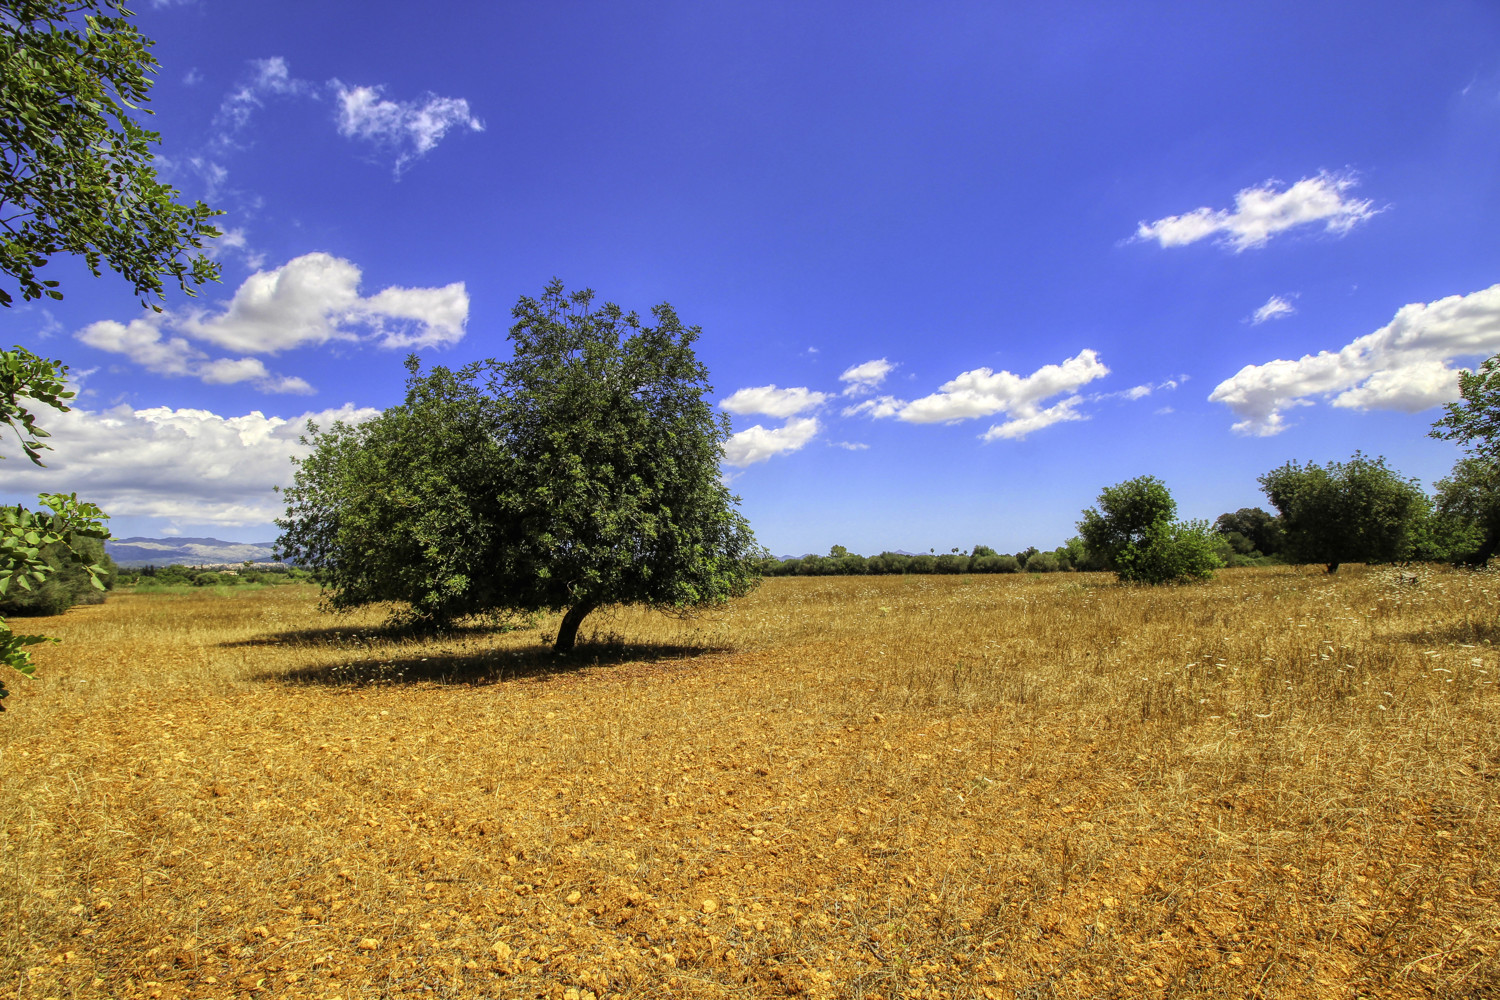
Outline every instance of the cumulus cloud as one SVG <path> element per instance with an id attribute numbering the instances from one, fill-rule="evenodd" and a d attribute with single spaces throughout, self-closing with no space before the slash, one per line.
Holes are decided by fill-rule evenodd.
<path id="1" fill-rule="evenodd" d="M 462 281 L 439 288 L 412 288 L 390 287 L 366 299 L 357 293 L 363 272 L 352 262 L 320 251 L 300 256 L 273 270 L 256 272 L 243 282 L 223 313 L 196 312 L 179 318 L 175 324 L 191 336 L 232 349 L 268 353 L 335 340 L 357 340 L 370 335 L 384 348 L 449 347 L 464 336 L 470 300 Z"/>
<path id="2" fill-rule="evenodd" d="M 1033 430 L 1064 420 L 1081 419 L 1074 408 L 1078 400 L 1070 400 L 1044 409 L 1041 404 L 1052 397 L 1072 393 L 1085 384 L 1108 374 L 1108 369 L 1093 350 L 1086 349 L 1061 364 L 1050 364 L 1025 377 L 1006 371 L 996 372 L 986 367 L 966 372 L 940 387 L 939 391 L 906 404 L 896 414 L 901 420 L 913 423 L 953 422 L 1002 413 L 1012 418 L 1004 424 L 993 426 L 985 435 L 986 441 L 998 437 L 1021 437 Z"/>
<path id="3" fill-rule="evenodd" d="M 834 446 L 845 450 L 854 451 L 861 451 L 868 450 L 870 446 L 866 443 L 860 442 L 854 442 L 840 441 L 838 442 L 831 442 Z"/>
<path id="4" fill-rule="evenodd" d="M 1286 429 L 1285 410 L 1312 404 L 1311 396 L 1331 397 L 1332 405 L 1353 409 L 1389 409 L 1414 412 L 1458 398 L 1457 370 L 1451 363 L 1460 358 L 1485 356 L 1500 352 L 1500 288 L 1500 284 L 1470 294 L 1403 306 L 1388 325 L 1355 340 L 1337 351 L 1246 366 L 1216 387 L 1208 399 L 1225 404 L 1241 419 L 1232 427 L 1238 433 L 1267 437 Z"/>
<path id="5" fill-rule="evenodd" d="M 1212 237 L 1236 252 L 1266 244 L 1272 236 L 1295 227 L 1322 223 L 1326 232 L 1341 235 L 1378 212 L 1371 201 L 1347 196 L 1357 182 L 1352 174 L 1323 172 L 1314 177 L 1304 178 L 1284 190 L 1278 190 L 1279 182 L 1267 181 L 1263 186 L 1243 189 L 1236 194 L 1234 210 L 1201 207 L 1183 215 L 1168 216 L 1150 223 L 1139 222 L 1135 238 L 1142 241 L 1155 240 L 1163 247 L 1182 246 Z"/>
<path id="6" fill-rule="evenodd" d="M 199 409 L 117 407 L 99 412 L 80 409 L 49 416 L 48 425 L 54 450 L 48 453 L 48 469 L 20 465 L 7 471 L 6 488 L 17 492 L 52 490 L 61 482 L 116 516 L 151 516 L 230 526 L 267 523 L 284 512 L 284 506 L 271 487 L 291 483 L 294 469 L 290 459 L 305 456 L 311 450 L 298 443 L 309 418 L 324 427 L 337 420 L 353 423 L 373 418 L 379 410 L 349 406 L 304 414 L 291 418 L 269 417 L 258 411 L 230 417 Z"/>
<path id="7" fill-rule="evenodd" d="M 1257 309 L 1250 319 L 1251 325 L 1259 325 L 1273 319 L 1281 318 L 1294 314 L 1297 310 L 1287 299 L 1273 294 L 1267 302 Z"/>
<path id="8" fill-rule="evenodd" d="M 876 419 L 896 416 L 907 405 L 906 401 L 890 395 L 883 395 L 872 399 L 868 399 L 856 404 L 845 407 L 842 411 L 842 415 L 846 416 L 867 415 Z"/>
<path id="9" fill-rule="evenodd" d="M 720 402 L 720 407 L 731 413 L 742 415 L 759 414 L 775 417 L 789 417 L 822 404 L 829 398 L 828 394 L 811 390 L 805 387 L 794 387 L 782 389 L 773 384 L 765 386 L 740 389 Z"/>
<path id="10" fill-rule="evenodd" d="M 894 417 L 910 423 L 950 423 L 1002 413 L 1011 418 L 988 429 L 981 439 L 988 441 L 1002 438 L 1018 439 L 1049 424 L 1086 418 L 1076 409 L 1084 398 L 1075 394 L 1078 388 L 1109 373 L 1094 351 L 1087 349 L 1061 363 L 1044 366 L 1028 376 L 982 368 L 966 372 L 941 386 L 939 391 L 909 402 L 890 395 L 871 398 L 843 408 L 843 416 L 865 415 L 876 419 Z M 1123 393 L 1133 399 L 1148 394 L 1155 387 L 1141 386 Z M 1050 406 L 1043 405 L 1047 400 L 1066 394 L 1066 398 Z"/>
<path id="11" fill-rule="evenodd" d="M 813 417 L 790 419 L 783 427 L 768 429 L 758 424 L 732 435 L 724 444 L 724 462 L 730 466 L 743 467 L 765 461 L 775 456 L 799 450 L 815 437 L 820 429 L 819 421 Z"/>
<path id="12" fill-rule="evenodd" d="M 114 321 L 102 321 L 91 324 L 76 334 L 78 340 L 97 349 L 123 356 L 154 373 L 174 377 L 196 377 L 208 384 L 230 384 L 249 382 L 263 392 L 308 394 L 315 390 L 302 378 L 273 375 L 260 360 L 252 358 L 213 358 L 181 337 L 166 337 L 158 324 L 162 320 L 154 313 L 146 317 L 124 324 Z"/>
<path id="13" fill-rule="evenodd" d="M 1073 395 L 1052 406 L 1029 413 L 990 427 L 980 438 L 986 442 L 1003 439 L 1019 440 L 1031 433 L 1060 422 L 1082 420 L 1087 418 L 1076 410 L 1082 396 Z"/>
<path id="14" fill-rule="evenodd" d="M 844 371 L 839 377 L 846 385 L 843 395 L 862 395 L 873 391 L 881 385 L 886 377 L 896 366 L 883 357 L 855 365 Z"/>
<path id="15" fill-rule="evenodd" d="M 331 83 L 337 100 L 339 133 L 346 137 L 369 141 L 389 147 L 396 152 L 395 172 L 398 178 L 408 163 L 430 152 L 454 127 L 477 132 L 485 130 L 483 123 L 471 113 L 468 100 L 427 94 L 419 101 L 393 101 L 382 98 L 382 86 L 347 86 L 336 80 Z"/>
<path id="16" fill-rule="evenodd" d="M 361 270 L 350 261 L 320 252 L 298 256 L 280 268 L 252 273 L 220 311 L 201 310 L 149 312 L 127 324 L 107 320 L 91 324 L 76 335 L 89 346 L 125 356 L 156 374 L 197 377 L 211 383 L 251 382 L 266 392 L 310 392 L 311 388 L 303 379 L 274 376 L 255 358 L 213 359 L 189 339 L 248 354 L 268 354 L 335 341 L 366 341 L 388 350 L 451 346 L 464 336 L 470 302 L 462 281 L 438 288 L 389 287 L 368 298 L 359 296 Z"/>

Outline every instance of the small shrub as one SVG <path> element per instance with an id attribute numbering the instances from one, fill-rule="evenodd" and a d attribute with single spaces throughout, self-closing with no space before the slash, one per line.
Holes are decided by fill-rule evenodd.
<path id="1" fill-rule="evenodd" d="M 1036 552 L 1028 558 L 1024 570 L 1029 573 L 1043 573 L 1056 572 L 1061 569 L 1060 563 L 1056 554 L 1052 552 Z"/>

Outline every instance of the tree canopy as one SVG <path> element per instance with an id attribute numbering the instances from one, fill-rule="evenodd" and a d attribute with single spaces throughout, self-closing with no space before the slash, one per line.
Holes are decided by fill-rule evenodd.
<path id="1" fill-rule="evenodd" d="M 129 281 L 143 302 L 161 297 L 168 279 L 190 295 L 199 283 L 217 278 L 218 268 L 201 250 L 204 241 L 220 234 L 208 221 L 217 213 L 199 201 L 188 207 L 177 202 L 179 192 L 157 179 L 152 148 L 161 136 L 142 127 L 134 116 L 144 113 L 157 63 L 150 53 L 152 43 L 135 28 L 120 0 L 6 0 L 0 7 L 0 269 L 25 300 L 62 297 L 56 280 L 42 280 L 37 273 L 55 253 L 79 255 L 97 277 L 106 265 Z M 12 304 L 13 292 L 0 286 L 0 304 Z"/>
<path id="2" fill-rule="evenodd" d="M 1231 513 L 1222 514 L 1213 524 L 1214 531 L 1235 541 L 1237 552 L 1239 545 L 1234 536 L 1239 536 L 1249 547 L 1241 555 L 1253 551 L 1265 556 L 1275 555 L 1280 551 L 1284 542 L 1283 532 L 1279 519 L 1259 507 L 1239 509 Z"/>
<path id="3" fill-rule="evenodd" d="M 686 614 L 746 593 L 757 581 L 755 539 L 718 471 L 729 423 L 704 398 L 712 390 L 692 348 L 700 330 L 684 326 L 668 304 L 653 308 L 654 326 L 610 303 L 595 308 L 591 291 L 568 293 L 554 280 L 539 299 L 522 297 L 513 311 L 513 355 L 452 372 L 440 367 L 424 375 L 413 360 L 406 402 L 366 424 L 312 432 L 313 453 L 298 469 L 278 545 L 280 555 L 321 572 L 334 609 L 399 600 L 410 623 L 436 627 L 468 615 L 521 616 L 543 611 L 565 611 L 554 645 L 560 651 L 573 647 L 580 622 L 594 608 L 624 602 Z"/>
<path id="4" fill-rule="evenodd" d="M 1088 551 L 1101 561 L 1106 569 L 1116 569 L 1120 555 L 1132 545 L 1139 546 L 1146 541 L 1153 526 L 1162 521 L 1171 522 L 1176 516 L 1177 506 L 1165 484 L 1154 476 L 1141 476 L 1103 489 L 1097 500 L 1097 508 L 1086 509 L 1077 525 L 1081 538 Z"/>
<path id="5" fill-rule="evenodd" d="M 1180 583 L 1208 579 L 1221 564 L 1206 521 L 1176 521 L 1177 504 L 1164 483 L 1152 476 L 1141 476 L 1101 490 L 1096 508 L 1086 509 L 1077 525 L 1087 557 L 1116 572 L 1122 582 L 1157 584 Z"/>
<path id="6" fill-rule="evenodd" d="M 1476 371 L 1459 372 L 1460 399 L 1445 406 L 1445 415 L 1434 424 L 1431 436 L 1458 442 L 1469 453 L 1457 462 L 1449 476 L 1437 483 L 1435 531 L 1446 536 L 1451 555 L 1480 565 L 1500 552 L 1500 354 L 1485 360 Z"/>
<path id="7" fill-rule="evenodd" d="M 1292 461 L 1261 476 L 1258 480 L 1272 505 L 1279 511 L 1285 538 L 1285 553 L 1294 562 L 1325 564 L 1331 574 L 1344 562 L 1390 562 L 1411 558 L 1418 543 L 1430 503 L 1419 484 L 1389 468 L 1382 457 L 1371 459 L 1358 452 L 1347 462 L 1330 462 L 1323 466 Z"/>

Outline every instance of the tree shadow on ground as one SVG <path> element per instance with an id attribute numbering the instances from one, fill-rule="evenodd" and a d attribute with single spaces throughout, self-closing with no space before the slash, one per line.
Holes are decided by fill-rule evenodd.
<path id="1" fill-rule="evenodd" d="M 1426 646 L 1445 644 L 1474 645 L 1500 645 L 1500 620 L 1486 621 L 1476 621 L 1440 623 L 1418 631 L 1397 634 L 1395 638 L 1412 644 Z"/>
<path id="2" fill-rule="evenodd" d="M 459 653 L 436 651 L 424 655 L 418 649 L 396 655 L 378 655 L 380 650 L 371 650 L 371 656 L 344 662 L 316 664 L 261 672 L 250 677 L 256 681 L 332 687 L 370 687 L 433 684 L 463 686 L 479 686 L 527 680 L 542 681 L 569 676 L 591 667 L 636 664 L 655 670 L 663 665 L 729 652 L 729 647 L 704 645 L 634 644 L 611 642 L 581 643 L 568 653 L 556 653 L 547 647 L 536 646 L 515 650 L 480 650 Z"/>
<path id="3" fill-rule="evenodd" d="M 479 637 L 513 631 L 520 628 L 478 624 L 454 625 L 439 631 L 423 631 L 407 626 L 392 624 L 351 625 L 308 628 L 258 635 L 245 639 L 220 643 L 221 648 L 282 646 L 291 648 L 308 647 L 362 648 L 369 643 L 405 643 L 438 641 Z"/>

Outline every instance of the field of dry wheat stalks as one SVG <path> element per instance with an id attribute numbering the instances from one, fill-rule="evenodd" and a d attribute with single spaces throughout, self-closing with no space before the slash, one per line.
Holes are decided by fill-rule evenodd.
<path id="1" fill-rule="evenodd" d="M 474 630 L 423 641 L 380 631 L 378 615 L 322 616 L 309 586 L 128 595 L 37 623 L 65 641 L 40 652 L 37 682 L 18 681 L 0 725 L 0 993 L 24 997 L 776 997 L 1500 997 L 1500 575 L 1431 569 L 1415 575 L 1351 566 L 1333 576 L 1293 568 L 1228 571 L 1202 587 L 1134 589 L 1100 575 L 774 579 L 723 614 L 687 621 L 624 609 L 590 616 L 577 654 L 557 658 L 539 642 L 550 623 L 504 635 Z"/>

